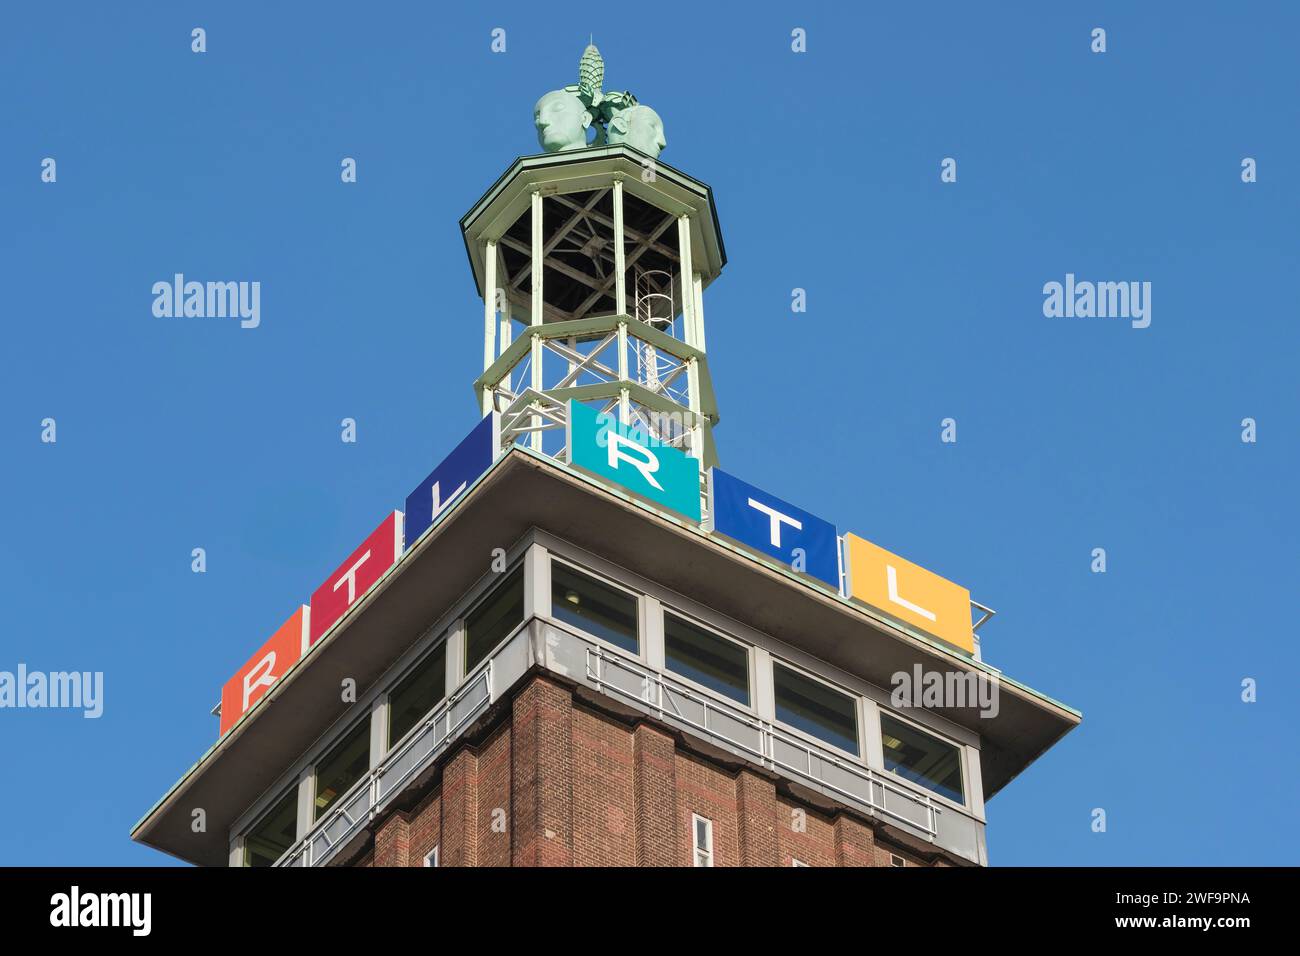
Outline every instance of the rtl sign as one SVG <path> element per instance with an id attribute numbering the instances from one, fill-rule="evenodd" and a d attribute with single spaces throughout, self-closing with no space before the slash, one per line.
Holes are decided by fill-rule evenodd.
<path id="1" fill-rule="evenodd" d="M 812 576 L 839 590 L 839 555 L 836 529 L 832 524 L 735 477 L 715 467 L 709 473 L 710 508 L 714 531 L 789 565 L 792 569 Z"/>
<path id="2" fill-rule="evenodd" d="M 273 684 L 289 670 L 306 652 L 309 645 L 309 631 L 310 609 L 302 605 L 224 686 L 222 691 L 219 734 L 223 735 L 266 694 Z"/>
<path id="3" fill-rule="evenodd" d="M 621 423 L 611 412 L 598 412 L 577 400 L 569 400 L 567 445 L 570 464 L 606 481 L 620 486 L 638 497 L 682 515 L 697 523 L 700 519 L 699 461 L 679 449 L 666 445 L 639 428 Z"/>
<path id="4" fill-rule="evenodd" d="M 310 644 L 314 645 L 400 558 L 403 544 L 403 513 L 394 510 L 326 580 L 311 596 Z"/>
<path id="5" fill-rule="evenodd" d="M 974 651 L 974 643 L 969 590 L 849 532 L 844 537 L 850 596 L 896 617 L 970 653 Z"/>

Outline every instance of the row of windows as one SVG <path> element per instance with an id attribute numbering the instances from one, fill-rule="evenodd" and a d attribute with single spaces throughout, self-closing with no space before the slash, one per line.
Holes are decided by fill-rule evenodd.
<path id="1" fill-rule="evenodd" d="M 746 707 L 751 707 L 750 647 L 667 610 L 663 615 L 664 664 L 669 671 Z M 641 650 L 637 595 L 554 560 L 551 565 L 551 616 L 625 652 L 640 656 Z M 774 661 L 772 674 L 776 720 L 856 757 L 861 753 L 856 699 L 779 661 Z M 959 749 L 889 715 L 881 714 L 881 735 L 886 769 L 958 803 L 964 803 Z M 523 568 L 518 567 L 471 609 L 464 619 L 464 674 L 472 672 L 524 619 Z M 387 748 L 392 748 L 447 696 L 447 644 L 443 640 L 394 686 L 388 697 Z M 370 723 L 363 719 L 315 764 L 314 823 L 370 769 Z M 245 837 L 245 863 L 250 866 L 269 866 L 296 842 L 297 788 L 284 795 Z"/>
<path id="2" fill-rule="evenodd" d="M 698 625 L 668 610 L 663 619 L 665 667 L 670 671 L 747 707 L 751 706 L 750 656 L 749 647 Z M 640 654 L 637 597 L 558 562 L 552 562 L 552 616 L 633 655 Z M 861 753 L 856 699 L 775 660 L 772 672 L 776 720 L 857 757 Z M 886 769 L 958 803 L 964 803 L 959 749 L 891 716 L 881 714 L 881 731 Z"/>

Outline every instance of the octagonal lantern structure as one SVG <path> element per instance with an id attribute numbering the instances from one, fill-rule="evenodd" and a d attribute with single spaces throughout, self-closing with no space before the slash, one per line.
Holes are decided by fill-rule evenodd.
<path id="1" fill-rule="evenodd" d="M 719 420 L 706 358 L 703 291 L 720 273 L 727 260 L 710 187 L 624 144 L 518 158 L 460 222 L 477 288 L 484 302 L 484 369 L 473 385 L 483 413 L 500 412 L 502 451 L 519 442 L 550 457 L 564 457 L 568 401 L 578 400 L 700 460 L 705 469 L 717 463 L 712 428 Z"/>

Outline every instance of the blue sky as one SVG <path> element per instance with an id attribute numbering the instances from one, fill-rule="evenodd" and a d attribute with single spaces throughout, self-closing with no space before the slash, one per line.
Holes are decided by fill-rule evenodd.
<path id="1" fill-rule="evenodd" d="M 129 842 L 128 829 L 214 739 L 220 685 L 473 424 L 483 321 L 456 221 L 517 155 L 537 152 L 530 109 L 540 94 L 570 82 L 590 32 L 607 60 L 606 88 L 632 90 L 665 118 L 668 162 L 714 187 L 730 263 L 705 296 L 710 360 L 723 420 L 714 434 L 726 470 L 958 581 L 1001 613 L 982 634 L 986 661 L 1084 712 L 1085 723 L 988 806 L 993 864 L 1295 864 L 1299 839 L 1286 809 L 1300 802 L 1296 696 L 1297 464 L 1297 120 L 1294 5 L 1064 4 L 747 5 L 744 15 L 702 4 L 539 5 L 162 3 L 9 5 L 0 16 L 0 76 L 5 118 L 0 164 L 0 253 L 8 311 L 0 399 L 5 534 L 0 537 L 0 669 L 103 670 L 105 714 L 0 710 L 1 812 L 0 864 L 163 864 L 168 858 Z M 153 317 L 150 287 L 174 275 L 262 282 L 262 325 Z M 1152 282 L 1151 327 L 1115 319 L 1043 317 L 1043 284 L 1078 278 Z M 358 183 L 339 183 L 341 157 L 358 159 Z M 338 440 L 342 417 L 358 420 L 356 445 Z M 208 53 L 190 52 L 192 27 L 207 29 Z M 208 573 L 190 573 L 193 547 L 207 549 Z M 940 183 L 942 158 L 958 160 L 958 182 Z M 1258 160 L 1258 183 L 1241 182 L 1242 157 Z M 43 418 L 57 419 L 57 444 L 39 441 Z M 944 417 L 957 419 L 958 442 L 939 442 Z M 492 28 L 506 29 L 507 53 L 489 52 Z M 1089 52 L 1095 26 L 1107 29 L 1107 53 Z M 1241 442 L 1242 418 L 1258 420 L 1258 442 Z M 807 29 L 807 53 L 790 51 L 792 28 Z M 57 159 L 57 183 L 39 181 L 45 156 Z M 793 288 L 807 289 L 808 312 L 791 313 Z M 1107 573 L 1089 572 L 1095 547 L 1107 549 Z M 1258 680 L 1258 702 L 1239 699 L 1245 677 Z M 1090 831 L 1094 807 L 1108 812 L 1107 833 Z"/>

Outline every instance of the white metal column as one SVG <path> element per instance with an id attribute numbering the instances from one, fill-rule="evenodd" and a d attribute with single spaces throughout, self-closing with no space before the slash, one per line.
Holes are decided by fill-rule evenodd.
<path id="1" fill-rule="evenodd" d="M 691 224 L 689 214 L 678 218 L 678 230 L 680 265 L 680 291 L 683 313 L 685 340 L 688 345 L 699 349 L 699 324 L 697 316 L 697 301 L 695 285 L 696 275 L 693 269 L 691 242 Z M 693 358 L 689 361 L 687 373 L 689 395 L 688 406 L 693 415 L 690 431 L 690 455 L 698 459 L 703 457 L 702 427 L 699 421 L 701 409 L 698 360 Z"/>
<path id="2" fill-rule="evenodd" d="M 504 296 L 500 318 L 499 353 L 503 355 L 512 343 L 512 316 L 513 312 L 512 305 L 508 296 Z"/>
<path id="3" fill-rule="evenodd" d="M 702 274 L 695 272 L 693 278 L 695 309 L 695 340 L 692 344 L 702 352 L 706 351 L 703 300 L 702 293 L 703 283 Z"/>
<path id="4" fill-rule="evenodd" d="M 613 195 L 615 272 L 617 276 L 616 295 L 616 313 L 621 316 L 629 314 L 627 309 L 625 276 L 626 270 L 623 195 L 623 183 L 621 177 L 616 177 L 613 184 Z"/>
<path id="5" fill-rule="evenodd" d="M 690 215 L 683 215 L 678 218 L 678 234 L 680 265 L 680 295 L 684 325 L 684 338 L 687 344 L 697 348 L 697 340 L 695 314 L 695 298 L 693 286 L 694 273 L 692 260 Z"/>
<path id="6" fill-rule="evenodd" d="M 497 274 L 497 244 L 495 240 L 488 240 L 485 245 L 484 311 L 485 330 L 484 353 L 484 372 L 492 365 L 496 355 L 496 296 Z M 484 384 L 481 400 L 481 414 L 486 415 L 491 411 L 493 402 L 493 384 Z"/>
<path id="7" fill-rule="evenodd" d="M 538 189 L 531 194 L 532 255 L 531 278 L 531 326 L 533 330 L 530 355 L 531 367 L 531 387 L 539 392 L 543 389 L 542 366 L 542 340 L 536 332 L 543 323 L 543 265 L 544 259 L 543 236 L 543 197 Z M 534 451 L 542 451 L 541 416 L 533 415 L 531 419 L 532 430 L 529 443 Z"/>

